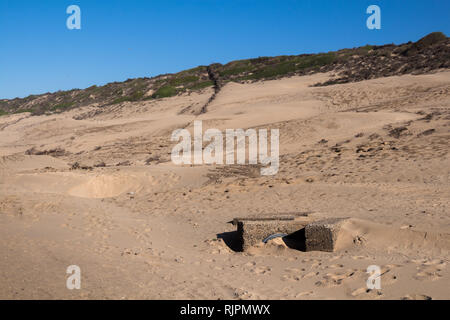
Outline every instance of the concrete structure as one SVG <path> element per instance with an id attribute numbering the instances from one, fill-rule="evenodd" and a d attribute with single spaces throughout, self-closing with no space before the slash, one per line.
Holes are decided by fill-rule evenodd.
<path id="1" fill-rule="evenodd" d="M 306 251 L 321 251 L 334 252 L 336 249 L 336 245 L 342 225 L 348 218 L 333 218 L 329 219 L 318 221 L 308 224 L 305 228 L 306 247 Z"/>
<path id="2" fill-rule="evenodd" d="M 238 239 L 240 248 L 243 251 L 254 245 L 262 242 L 268 236 L 278 233 L 290 234 L 305 228 L 307 224 L 311 222 L 311 219 L 305 215 L 301 216 L 281 216 L 275 217 L 253 218 L 237 218 L 233 220 L 233 224 L 237 226 Z"/>

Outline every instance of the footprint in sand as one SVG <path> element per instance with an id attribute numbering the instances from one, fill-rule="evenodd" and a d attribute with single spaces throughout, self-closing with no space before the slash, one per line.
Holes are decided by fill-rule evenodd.
<path id="1" fill-rule="evenodd" d="M 429 280 L 434 281 L 440 279 L 442 276 L 440 272 L 446 267 L 446 262 L 443 260 L 437 259 L 433 259 L 435 260 L 425 260 L 417 261 L 419 260 L 414 260 L 415 263 L 420 262 L 420 265 L 417 267 L 418 271 L 414 278 L 418 280 Z"/>
<path id="2" fill-rule="evenodd" d="M 329 259 L 329 261 L 334 261 L 339 259 L 342 258 L 342 255 L 337 255 Z"/>
<path id="3" fill-rule="evenodd" d="M 350 295 L 353 297 L 357 297 L 363 295 L 365 295 L 364 298 L 380 298 L 384 295 L 383 294 L 380 290 L 373 290 L 369 289 L 366 287 L 362 287 L 352 291 Z"/>
<path id="4" fill-rule="evenodd" d="M 342 268 L 345 266 L 342 264 L 332 264 L 334 265 L 330 265 L 325 268 L 329 269 L 335 269 Z"/>
<path id="5" fill-rule="evenodd" d="M 420 280 L 429 280 L 434 281 L 439 279 L 443 276 L 439 274 L 438 271 L 433 268 L 425 268 L 417 273 L 414 277 L 415 279 Z"/>
<path id="6" fill-rule="evenodd" d="M 249 267 L 256 266 L 257 262 L 256 264 L 256 261 L 249 261 L 251 262 L 247 262 L 244 266 Z"/>
<path id="7" fill-rule="evenodd" d="M 308 274 L 301 274 L 307 270 L 303 268 L 302 269 L 294 268 L 287 268 L 286 267 L 285 272 L 289 274 L 282 275 L 282 279 L 285 280 L 295 281 L 299 281 L 302 279 L 308 278 L 319 275 L 319 272 L 316 271 L 307 273 Z"/>
<path id="8" fill-rule="evenodd" d="M 326 286 L 328 287 L 341 285 L 345 280 L 350 278 L 354 276 L 355 275 L 357 270 L 354 270 L 350 269 L 344 272 L 328 273 L 325 275 L 323 280 L 317 282 L 317 285 L 322 286 Z"/>
<path id="9" fill-rule="evenodd" d="M 300 269 L 294 268 L 286 268 L 285 271 L 291 273 L 300 273 L 301 271 Z"/>
<path id="10" fill-rule="evenodd" d="M 297 275 L 283 275 L 282 278 L 282 280 L 295 281 L 293 282 L 297 281 L 300 281 L 301 279 L 301 277 Z"/>
<path id="11" fill-rule="evenodd" d="M 397 281 L 398 277 L 393 273 L 393 269 L 400 267 L 400 265 L 392 264 L 389 265 L 381 266 L 381 274 L 382 284 L 385 285 L 390 285 Z"/>
<path id="12" fill-rule="evenodd" d="M 302 274 L 302 279 L 310 278 L 316 276 L 320 275 L 320 272 L 314 271 L 307 273 L 303 275 Z"/>
<path id="13" fill-rule="evenodd" d="M 312 291 L 305 291 L 307 292 L 302 292 L 297 294 L 297 295 L 294 297 L 299 298 L 307 296 L 311 296 L 315 293 Z"/>
<path id="14" fill-rule="evenodd" d="M 352 259 L 356 260 L 360 260 L 365 259 L 367 258 L 364 256 L 352 256 Z"/>
<path id="15" fill-rule="evenodd" d="M 258 268 L 254 268 L 250 270 L 250 272 L 261 275 L 262 274 L 270 274 L 270 273 L 272 269 L 269 267 L 256 267 Z"/>
<path id="16" fill-rule="evenodd" d="M 351 296 L 354 296 L 355 297 L 365 293 L 368 292 L 369 289 L 365 288 L 367 287 L 361 287 L 363 288 L 359 288 L 351 292 Z"/>
<path id="17" fill-rule="evenodd" d="M 432 297 L 426 295 L 418 294 L 410 294 L 401 298 L 403 300 L 432 300 Z"/>

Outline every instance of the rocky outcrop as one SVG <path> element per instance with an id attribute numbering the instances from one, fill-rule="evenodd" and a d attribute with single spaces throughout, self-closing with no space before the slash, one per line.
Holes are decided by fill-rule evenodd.
<path id="1" fill-rule="evenodd" d="M 215 99 L 217 95 L 220 91 L 222 87 L 222 84 L 219 73 L 216 69 L 218 66 L 222 66 L 219 64 L 213 64 L 207 67 L 207 69 L 208 75 L 210 80 L 213 82 L 214 86 L 214 92 L 209 99 L 201 109 L 199 113 L 202 114 L 206 113 L 208 105 Z"/>

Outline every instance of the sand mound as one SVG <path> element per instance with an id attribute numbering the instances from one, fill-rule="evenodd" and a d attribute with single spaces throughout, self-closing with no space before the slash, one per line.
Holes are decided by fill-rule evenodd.
<path id="1" fill-rule="evenodd" d="M 394 250 L 398 251 L 417 250 L 431 250 L 435 249 L 442 250 L 450 250 L 450 234 L 436 233 L 409 229 L 409 226 L 405 226 L 395 227 L 360 219 L 356 219 L 352 218 L 345 222 L 342 226 L 337 242 L 337 249 L 340 250 L 353 246 L 358 246 L 362 245 L 371 248 L 382 249 L 388 251 Z"/>
<path id="2" fill-rule="evenodd" d="M 70 189 L 67 193 L 72 196 L 87 198 L 103 198 L 114 197 L 124 193 L 131 192 L 136 192 L 142 190 L 143 184 L 129 176 L 124 176 L 100 175 L 89 179 L 85 182 Z M 150 183 L 152 181 L 147 181 Z"/>

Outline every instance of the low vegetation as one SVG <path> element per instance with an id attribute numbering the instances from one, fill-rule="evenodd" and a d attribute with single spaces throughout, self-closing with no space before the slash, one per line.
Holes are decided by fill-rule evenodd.
<path id="1" fill-rule="evenodd" d="M 303 75 L 318 72 L 339 71 L 341 77 L 317 85 L 326 85 L 356 81 L 378 77 L 415 72 L 426 72 L 434 69 L 450 67 L 449 39 L 442 32 L 434 32 L 417 41 L 399 45 L 392 44 L 381 46 L 366 45 L 361 47 L 325 53 L 270 57 L 261 57 L 234 61 L 223 65 L 218 63 L 208 66 L 200 66 L 173 74 L 168 74 L 150 78 L 129 79 L 123 82 L 115 82 L 100 86 L 95 85 L 85 89 L 76 89 L 7 100 L 0 100 L 0 115 L 22 112 L 30 112 L 35 115 L 65 111 L 74 108 L 95 104 L 102 106 L 127 102 L 145 101 L 170 97 L 186 92 L 197 91 L 213 86 L 217 92 L 217 87 L 231 81 L 241 82 L 267 80 L 296 75 Z"/>

